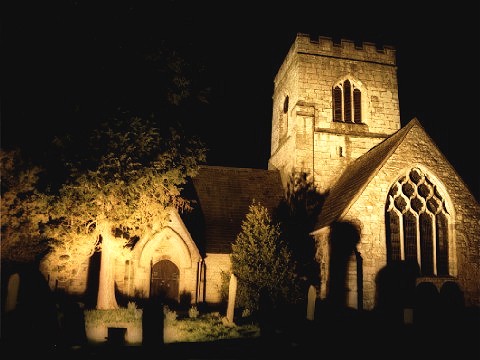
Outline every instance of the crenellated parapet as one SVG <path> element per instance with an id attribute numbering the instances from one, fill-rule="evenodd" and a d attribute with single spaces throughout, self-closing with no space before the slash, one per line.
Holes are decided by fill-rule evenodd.
<path id="1" fill-rule="evenodd" d="M 320 36 L 316 39 L 311 38 L 310 35 L 298 33 L 295 42 L 295 49 L 297 53 L 305 53 L 315 55 L 329 56 L 339 58 L 380 63 L 382 64 L 395 65 L 396 63 L 396 55 L 395 48 L 391 46 L 384 46 L 380 47 L 373 43 L 367 42 L 363 42 L 359 44 L 351 40 L 341 39 L 339 43 L 335 42 L 332 38 L 328 37 Z"/>
<path id="2" fill-rule="evenodd" d="M 286 56 L 284 61 L 277 74 L 274 80 L 275 85 L 284 75 L 294 58 L 299 55 L 307 55 L 354 61 L 358 61 L 396 67 L 396 49 L 392 46 L 385 45 L 381 47 L 371 42 L 367 42 L 357 43 L 351 40 L 346 39 L 342 39 L 338 42 L 334 41 L 332 37 L 319 36 L 313 39 L 309 34 L 298 33 Z"/>

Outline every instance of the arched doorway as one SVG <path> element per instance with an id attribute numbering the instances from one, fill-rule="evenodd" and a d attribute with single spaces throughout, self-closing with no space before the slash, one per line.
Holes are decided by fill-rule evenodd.
<path id="1" fill-rule="evenodd" d="M 169 300 L 178 301 L 179 291 L 179 269 L 171 260 L 161 260 L 160 261 L 152 265 L 151 276 L 151 283 L 150 298 L 159 298 L 163 300 Z"/>

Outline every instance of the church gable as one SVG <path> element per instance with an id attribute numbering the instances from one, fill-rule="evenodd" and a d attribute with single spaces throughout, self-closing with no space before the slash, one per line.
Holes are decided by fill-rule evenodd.
<path id="1" fill-rule="evenodd" d="M 440 150 L 421 125 L 419 121 L 415 119 L 407 133 L 402 141 L 392 154 L 388 162 L 386 162 L 382 170 L 385 174 L 390 173 L 394 176 L 396 170 L 399 176 L 401 176 L 399 169 L 405 169 L 410 168 L 417 164 L 425 169 L 425 172 L 430 174 L 430 177 L 437 182 L 437 186 L 441 186 L 444 191 L 449 194 L 453 203 L 464 204 L 472 214 L 479 214 L 480 209 L 480 205 L 466 185 L 448 160 Z"/>
<path id="2" fill-rule="evenodd" d="M 401 169 L 413 167 L 413 164 L 420 164 L 431 169 L 431 177 L 436 175 L 439 179 L 444 177 L 445 185 L 450 184 L 450 189 L 459 199 L 461 203 L 468 203 L 471 209 L 478 212 L 479 205 L 458 174 L 425 131 L 417 119 L 413 119 L 404 127 L 352 163 L 342 174 L 330 191 L 316 225 L 316 229 L 320 229 L 343 216 L 373 179 L 379 172 L 387 177 L 389 181 L 393 183 L 395 176 L 400 177 Z"/>
<path id="3" fill-rule="evenodd" d="M 201 257 L 198 249 L 194 241 L 185 226 L 181 218 L 177 212 L 172 212 L 169 225 L 163 228 L 153 236 L 136 244 L 133 250 L 134 258 L 138 262 L 140 266 L 147 267 L 152 259 L 158 260 L 160 257 L 173 258 L 184 268 L 189 268 L 195 265 Z"/>
<path id="4" fill-rule="evenodd" d="M 352 163 L 342 174 L 339 179 L 330 190 L 315 228 L 320 229 L 336 220 L 344 214 L 359 195 L 363 189 L 378 171 L 383 164 L 398 146 L 412 126 L 417 120 L 413 120 L 408 125 L 385 140 Z"/>
<path id="5" fill-rule="evenodd" d="M 478 298 L 480 293 L 478 282 L 471 282 L 480 276 L 479 256 L 480 230 L 480 206 L 448 161 L 424 130 L 417 120 L 412 120 L 403 130 L 403 134 L 370 175 L 363 187 L 349 199 L 350 203 L 335 220 L 360 222 L 361 239 L 357 250 L 364 255 L 363 263 L 366 283 L 365 290 L 368 299 L 374 296 L 374 288 L 369 289 L 368 283 L 375 283 L 376 275 L 391 262 L 410 260 L 417 264 L 420 277 L 418 281 L 426 281 L 434 283 L 439 291 L 445 281 L 454 278 L 465 292 L 467 302 Z M 379 152 L 378 147 L 371 150 Z"/>

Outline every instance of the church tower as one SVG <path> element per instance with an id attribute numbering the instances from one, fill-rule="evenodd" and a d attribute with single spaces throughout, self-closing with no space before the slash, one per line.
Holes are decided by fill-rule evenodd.
<path id="1" fill-rule="evenodd" d="M 271 144 L 271 156 L 268 165 L 269 169 L 279 169 L 285 186 L 292 171 L 301 171 L 313 176 L 319 191 L 324 192 L 332 186 L 348 164 L 363 154 L 400 128 L 400 120 L 395 50 L 389 46 L 379 50 L 373 43 L 363 43 L 360 47 L 352 41 L 342 39 L 340 43 L 335 43 L 331 38 L 319 37 L 316 41 L 303 34 L 298 34 L 274 80 Z"/>

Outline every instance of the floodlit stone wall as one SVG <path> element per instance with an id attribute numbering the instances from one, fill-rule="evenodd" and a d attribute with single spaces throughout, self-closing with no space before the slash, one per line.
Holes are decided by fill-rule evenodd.
<path id="1" fill-rule="evenodd" d="M 222 285 L 222 272 L 226 272 L 228 275 L 227 280 L 231 279 L 230 278 L 230 274 L 231 262 L 229 254 L 208 254 L 205 260 L 206 272 L 206 282 L 205 301 L 208 303 L 218 303 L 222 302 L 220 290 Z"/>
<path id="2" fill-rule="evenodd" d="M 355 44 L 351 41 L 342 39 L 337 45 L 332 39 L 323 37 L 313 40 L 309 36 L 300 34 L 290 49 L 274 80 L 270 168 L 281 169 L 284 183 L 293 169 L 315 175 L 315 181 L 321 191 L 327 190 L 350 162 L 362 155 L 385 138 L 400 129 L 400 118 L 395 50 L 389 46 L 379 49 L 372 43 Z M 362 123 L 333 122 L 333 100 L 332 93 L 334 85 L 347 79 L 356 85 L 361 91 L 361 105 Z"/>

